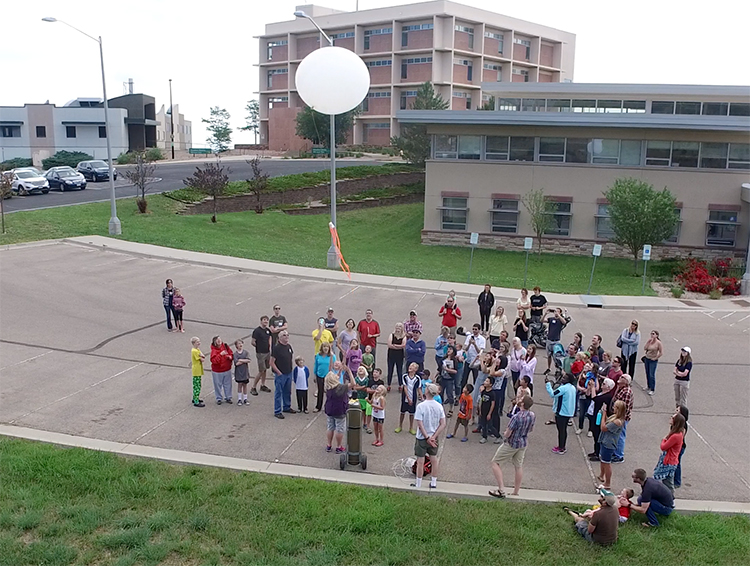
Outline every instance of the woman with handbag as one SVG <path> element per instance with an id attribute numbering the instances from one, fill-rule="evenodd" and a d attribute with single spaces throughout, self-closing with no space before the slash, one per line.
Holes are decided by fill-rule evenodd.
<path id="1" fill-rule="evenodd" d="M 638 329 L 639 325 L 638 321 L 633 319 L 629 327 L 623 330 L 617 342 L 617 346 L 621 348 L 622 362 L 622 369 L 623 373 L 628 374 L 632 377 L 634 377 L 635 366 L 640 338 L 640 333 Z"/>
<path id="2" fill-rule="evenodd" d="M 659 480 L 674 494 L 674 483 L 675 473 L 679 460 L 679 455 L 682 448 L 686 424 L 684 416 L 677 411 L 670 419 L 670 428 L 669 432 L 662 440 L 660 444 L 660 448 L 662 452 L 653 474 L 654 479 Z"/>
<path id="3" fill-rule="evenodd" d="M 655 375 L 658 362 L 663 353 L 663 348 L 658 330 L 652 330 L 649 339 L 644 346 L 644 356 L 641 358 L 644 364 L 647 381 L 647 394 L 653 397 L 655 389 Z"/>

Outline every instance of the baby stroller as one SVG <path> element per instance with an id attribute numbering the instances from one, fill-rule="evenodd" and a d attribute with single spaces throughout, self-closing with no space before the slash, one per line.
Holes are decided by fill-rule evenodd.
<path id="1" fill-rule="evenodd" d="M 555 378 L 558 382 L 563 375 L 563 361 L 566 356 L 566 352 L 564 348 L 561 343 L 556 343 L 553 348 L 552 356 L 555 367 Z"/>
<path id="2" fill-rule="evenodd" d="M 529 342 L 533 344 L 539 349 L 543 349 L 546 347 L 547 335 L 547 329 L 541 320 L 533 320 L 529 325 Z"/>

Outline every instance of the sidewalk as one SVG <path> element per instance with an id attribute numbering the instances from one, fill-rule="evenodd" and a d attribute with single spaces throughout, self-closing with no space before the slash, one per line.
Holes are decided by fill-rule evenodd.
<path id="1" fill-rule="evenodd" d="M 151 458 L 173 463 L 215 467 L 293 477 L 352 484 L 414 492 L 418 491 L 425 495 L 464 497 L 491 500 L 487 490 L 495 486 L 482 486 L 471 484 L 440 482 L 437 490 L 410 488 L 410 480 L 393 476 L 380 476 L 369 473 L 332 469 L 328 470 L 303 466 L 251 460 L 108 441 L 0 424 L 0 435 L 66 446 L 95 450 L 133 457 Z M 681 500 L 675 499 L 675 509 L 680 512 L 709 512 L 731 514 L 750 514 L 750 503 L 746 503 L 700 500 Z M 595 493 L 588 496 L 576 493 L 523 489 L 519 497 L 509 497 L 508 500 L 548 503 L 571 503 L 579 505 L 591 505 L 595 500 Z"/>
<path id="2" fill-rule="evenodd" d="M 378 288 L 408 290 L 447 294 L 452 288 L 460 296 L 476 298 L 484 287 L 477 285 L 366 274 L 352 273 L 350 281 L 342 271 L 302 267 L 170 248 L 148 244 L 137 243 L 101 236 L 83 236 L 62 240 L 66 242 L 145 257 L 182 262 L 241 271 L 269 274 L 323 282 L 348 283 Z M 580 308 L 594 305 L 598 308 L 628 310 L 651 310 L 684 311 L 699 310 L 722 311 L 750 311 L 750 307 L 746 307 L 729 300 L 718 301 L 710 300 L 682 301 L 678 299 L 657 297 L 604 295 L 594 297 L 544 292 L 550 304 L 567 308 Z M 519 296 L 519 289 L 493 287 L 495 298 L 505 301 L 515 301 Z"/>

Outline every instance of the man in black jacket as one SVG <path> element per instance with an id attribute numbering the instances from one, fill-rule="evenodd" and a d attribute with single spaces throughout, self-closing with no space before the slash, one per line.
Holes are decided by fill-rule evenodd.
<path id="1" fill-rule="evenodd" d="M 495 301 L 494 295 L 490 292 L 491 286 L 488 284 L 484 284 L 484 291 L 480 293 L 478 300 L 480 319 L 480 327 L 483 332 L 489 332 L 489 321 Z"/>

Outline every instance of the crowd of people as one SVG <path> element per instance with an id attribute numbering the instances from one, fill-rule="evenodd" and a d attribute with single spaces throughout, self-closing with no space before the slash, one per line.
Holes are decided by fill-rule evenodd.
<path id="1" fill-rule="evenodd" d="M 657 514 L 668 515 L 673 507 L 674 489 L 681 486 L 681 460 L 684 453 L 688 414 L 687 401 L 692 366 L 691 349 L 684 345 L 673 369 L 676 413 L 670 418 L 670 428 L 660 445 L 660 456 L 651 478 L 640 468 L 633 473 L 633 481 L 643 487 L 636 504 L 612 494 L 612 465 L 624 462 L 628 423 L 633 419 L 633 381 L 640 352 L 650 396 L 656 391 L 656 369 L 664 352 L 657 329 L 642 344 L 638 321 L 633 319 L 615 340 L 619 354 L 606 350 L 600 334 L 594 334 L 587 346 L 580 331 L 564 341 L 565 330 L 570 321 L 563 309 L 550 307 L 540 288 L 521 289 L 512 323 L 494 297 L 488 284 L 477 298 L 479 322 L 462 327 L 463 314 L 452 291 L 436 314 L 442 325 L 434 343 L 434 361 L 428 357 L 422 322 L 414 309 L 385 336 L 369 308 L 358 323 L 350 318 L 341 327 L 332 307 L 313 324 L 310 362 L 290 345 L 289 324 L 278 305 L 273 305 L 273 316 L 262 315 L 250 338 L 258 372 L 251 371 L 252 358 L 241 339 L 234 341 L 234 349 L 217 335 L 211 339 L 210 354 L 203 354 L 199 337 L 192 338 L 193 406 L 206 407 L 200 396 L 204 360 L 209 357 L 216 405 L 233 404 L 232 373 L 237 384 L 236 405 L 248 405 L 248 394 L 272 393 L 266 382 L 272 371 L 274 416 L 284 420 L 285 414 L 308 413 L 308 392 L 313 379 L 314 412 L 325 411 L 327 422 L 326 451 L 345 452 L 346 413 L 350 403 L 359 403 L 366 433 L 374 435 L 373 447 L 383 447 L 386 407 L 399 407 L 396 434 L 403 432 L 408 414 L 408 432 L 415 436 L 416 486 L 421 486 L 424 458 L 430 456 L 432 489 L 437 486 L 439 437 L 445 429 L 448 442 L 461 430 L 460 442 L 468 442 L 475 432 L 481 445 L 491 439 L 499 446 L 490 464 L 498 486 L 489 495 L 506 498 L 502 465 L 512 463 L 516 475 L 512 495 L 519 494 L 528 439 L 537 421 L 533 408 L 538 351 L 547 358 L 542 394 L 552 398 L 552 413 L 543 424 L 556 426 L 557 441 L 551 452 L 562 457 L 567 451 L 568 429 L 592 439 L 591 461 L 599 464 L 598 480 L 601 509 L 575 516 L 579 530 L 587 539 L 605 543 L 612 535 L 608 517 L 622 516 L 624 506 L 646 514 L 648 526 L 658 526 Z M 182 316 L 185 300 L 169 279 L 162 293 L 168 330 L 184 332 Z M 378 366 L 378 351 L 385 351 L 385 372 Z M 445 420 L 457 416 L 451 432 Z M 296 395 L 296 410 L 292 406 L 292 388 Z M 504 432 L 501 426 L 503 416 L 508 420 Z M 397 387 L 397 399 L 388 396 Z"/>

